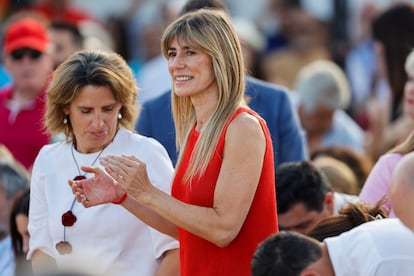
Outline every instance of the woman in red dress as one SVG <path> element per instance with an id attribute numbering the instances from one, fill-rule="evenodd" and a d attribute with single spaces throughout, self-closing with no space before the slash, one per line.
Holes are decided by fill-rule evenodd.
<path id="1" fill-rule="evenodd" d="M 95 178 L 79 181 L 71 181 L 73 190 L 80 202 L 86 207 L 118 200 L 122 206 L 153 227 L 178 239 L 180 243 L 180 261 L 181 275 L 250 275 L 250 265 L 253 254 L 259 243 L 278 230 L 272 143 L 269 132 L 263 119 L 245 105 L 244 98 L 244 68 L 240 44 L 229 18 L 224 12 L 201 9 L 182 16 L 168 26 L 162 40 L 162 50 L 167 59 L 173 85 L 172 100 L 178 147 L 180 151 L 177 168 L 170 196 L 152 185 L 146 170 L 146 165 L 136 158 L 127 156 L 104 156 L 100 161 L 105 167 L 107 174 L 97 168 L 84 167 L 85 171 L 95 173 Z"/>

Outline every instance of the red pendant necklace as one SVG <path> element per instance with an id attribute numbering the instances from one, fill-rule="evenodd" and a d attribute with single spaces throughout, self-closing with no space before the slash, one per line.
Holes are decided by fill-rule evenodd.
<path id="1" fill-rule="evenodd" d="M 61 221 L 64 228 L 63 231 L 63 240 L 59 242 L 55 245 L 57 251 L 62 255 L 66 254 L 70 254 L 72 251 L 72 246 L 66 239 L 66 227 L 70 227 L 74 225 L 77 220 L 77 218 L 73 213 L 72 211 L 74 206 L 76 202 L 76 197 L 74 197 L 71 204 L 70 209 L 62 215 Z M 72 180 L 79 180 L 86 179 L 86 174 L 82 174 L 74 153 L 74 146 L 72 143 L 71 149 L 71 153 L 76 166 L 78 171 L 78 175 Z M 90 166 L 92 167 L 94 165 L 105 149 L 107 147 L 104 147 L 99 153 Z"/>

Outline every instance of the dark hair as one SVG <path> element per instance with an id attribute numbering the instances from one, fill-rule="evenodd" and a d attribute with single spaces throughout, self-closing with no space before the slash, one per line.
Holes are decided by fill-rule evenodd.
<path id="1" fill-rule="evenodd" d="M 12 241 L 12 245 L 14 252 L 16 256 L 22 255 L 26 254 L 23 251 L 23 243 L 22 238 L 19 232 L 18 231 L 16 223 L 16 216 L 20 214 L 22 214 L 28 216 L 29 210 L 29 205 L 30 191 L 26 190 L 20 197 L 16 199 L 13 205 L 10 217 L 10 233 Z"/>
<path id="2" fill-rule="evenodd" d="M 372 23 L 372 31 L 374 39 L 382 43 L 384 47 L 384 51 L 387 68 L 387 74 L 390 84 L 393 96 L 392 111 L 392 119 L 394 119 L 401 114 L 401 104 L 403 97 L 404 87 L 407 80 L 407 76 L 404 69 L 405 59 L 414 47 L 414 6 L 409 3 L 400 3 L 392 6 L 377 16 Z"/>
<path id="3" fill-rule="evenodd" d="M 322 257 L 322 251 L 317 241 L 304 235 L 294 232 L 286 231 L 282 231 L 269 237 L 261 243 L 254 254 L 251 265 L 252 271 L 252 276 L 276 276 L 280 275 L 287 276 L 299 276 L 302 271 L 311 264 Z"/>
<path id="4" fill-rule="evenodd" d="M 24 215 L 28 217 L 29 211 L 30 192 L 28 188 L 21 196 L 17 198 L 13 204 L 12 210 L 10 216 L 10 234 L 12 242 L 12 246 L 15 258 L 15 276 L 29 276 L 33 275 L 32 269 L 30 261 L 26 260 L 26 254 L 23 250 L 23 239 L 17 228 L 16 219 L 17 215 Z"/>
<path id="5" fill-rule="evenodd" d="M 303 161 L 291 162 L 287 162 L 282 164 L 277 168 L 275 177 L 276 181 L 277 209 L 278 213 L 282 214 L 287 212 L 291 207 L 297 203 L 303 203 L 307 210 L 314 210 L 321 212 L 323 208 L 324 199 L 327 192 L 331 191 L 331 187 L 328 181 L 321 171 L 314 166 L 310 161 L 304 160 Z"/>
<path id="6" fill-rule="evenodd" d="M 84 38 L 79 29 L 76 25 L 69 22 L 63 21 L 52 21 L 50 25 L 50 29 L 55 30 L 60 30 L 67 31 L 72 35 L 73 41 L 77 48 L 79 48 L 79 49 L 83 47 L 83 42 Z"/>
<path id="7" fill-rule="evenodd" d="M 180 12 L 180 15 L 182 15 L 192 11 L 196 11 L 197 10 L 207 8 L 213 9 L 222 10 L 228 13 L 228 10 L 225 4 L 220 0 L 189 0 L 182 8 Z"/>
<path id="8" fill-rule="evenodd" d="M 322 219 L 308 235 L 309 236 L 318 240 L 322 241 L 326 238 L 335 236 L 339 235 L 344 232 L 348 231 L 359 225 L 369 221 L 386 218 L 388 217 L 387 210 L 383 207 L 384 199 L 381 199 L 378 203 L 374 205 L 370 205 L 366 203 L 361 201 L 353 203 L 351 202 L 347 203 L 347 205 L 340 210 L 338 215 L 333 215 Z"/>

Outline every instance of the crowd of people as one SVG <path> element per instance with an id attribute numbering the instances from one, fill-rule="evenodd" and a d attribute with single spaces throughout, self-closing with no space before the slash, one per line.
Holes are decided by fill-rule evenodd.
<path id="1" fill-rule="evenodd" d="M 0 276 L 53 275 L 251 275 L 256 276 L 293 275 L 409 275 L 414 268 L 414 86 L 414 2 L 404 1 L 382 4 L 366 1 L 360 8 L 359 34 L 338 27 L 353 23 L 348 9 L 335 5 L 330 19 L 321 15 L 306 1 L 268 0 L 263 18 L 236 15 L 235 4 L 226 0 L 148 1 L 132 1 L 122 16 L 103 19 L 67 0 L 7 1 L 2 16 L 2 51 L 0 80 Z M 133 19 L 151 5 L 158 5 L 148 18 Z"/>

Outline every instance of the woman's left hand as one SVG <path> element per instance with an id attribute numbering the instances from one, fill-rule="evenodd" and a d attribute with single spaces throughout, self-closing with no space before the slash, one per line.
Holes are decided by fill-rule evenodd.
<path id="1" fill-rule="evenodd" d="M 95 177 L 81 180 L 69 180 L 69 183 L 72 188 L 72 191 L 76 196 L 78 202 L 82 203 L 83 206 L 88 207 L 106 203 L 115 202 L 125 193 L 119 185 L 107 174 L 100 168 L 90 167 L 83 166 L 81 169 L 88 173 L 93 173 Z"/>

